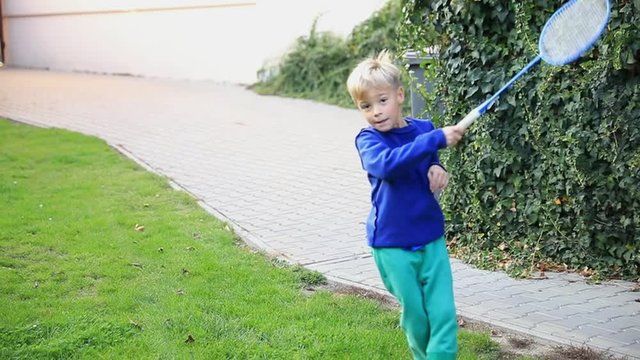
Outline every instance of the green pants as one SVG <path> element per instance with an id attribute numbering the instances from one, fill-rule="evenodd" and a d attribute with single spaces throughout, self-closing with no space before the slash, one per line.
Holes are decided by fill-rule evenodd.
<path id="1" fill-rule="evenodd" d="M 400 324 L 406 336 L 414 359 L 443 360 L 455 360 L 457 352 L 457 323 L 452 281 L 451 268 L 444 238 L 440 238 L 417 251 L 411 251 L 398 248 L 373 248 L 372 253 L 383 282 L 388 291 L 399 301 L 402 309 Z"/>

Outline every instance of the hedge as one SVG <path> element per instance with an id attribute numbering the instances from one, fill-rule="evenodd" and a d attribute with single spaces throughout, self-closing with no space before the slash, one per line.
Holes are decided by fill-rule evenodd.
<path id="1" fill-rule="evenodd" d="M 389 49 L 396 53 L 397 37 L 396 29 L 402 18 L 402 0 L 390 0 L 387 4 L 353 29 L 347 38 L 343 38 L 330 32 L 318 32 L 315 21 L 308 35 L 299 37 L 276 66 L 261 68 L 258 73 L 259 82 L 251 86 L 256 92 L 267 95 L 276 95 L 316 100 L 353 109 L 353 103 L 346 89 L 346 80 L 350 72 L 360 60 L 376 54 L 383 49 Z"/>
<path id="2" fill-rule="evenodd" d="M 461 259 L 484 268 L 500 267 L 517 276 L 526 276 L 545 269 L 568 269 L 599 277 L 638 279 L 640 271 L 640 0 L 612 2 L 612 15 L 605 34 L 592 50 L 572 64 L 557 67 L 542 63 L 522 78 L 480 119 L 472 126 L 461 144 L 444 154 L 443 160 L 450 173 L 450 184 L 442 199 L 448 222 L 448 235 L 452 252 Z M 423 51 L 435 44 L 439 49 L 438 60 L 430 70 L 434 75 L 436 93 L 446 109 L 443 116 L 434 116 L 441 125 L 454 123 L 496 91 L 538 53 L 538 36 L 547 19 L 563 2 L 546 0 L 451 0 L 419 1 L 404 0 L 404 19 L 399 32 L 403 46 Z M 435 96 L 428 96 L 429 108 L 434 108 Z"/>

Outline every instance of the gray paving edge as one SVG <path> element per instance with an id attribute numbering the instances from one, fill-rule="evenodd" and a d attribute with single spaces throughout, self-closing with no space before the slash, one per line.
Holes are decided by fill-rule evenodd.
<path id="1" fill-rule="evenodd" d="M 175 190 L 184 192 L 188 194 L 206 211 L 221 221 L 227 224 L 234 232 L 239 237 L 249 246 L 256 250 L 263 252 L 270 257 L 275 257 L 293 264 L 293 261 L 280 253 L 266 243 L 232 220 L 221 211 L 215 208 L 202 200 L 188 189 L 155 169 L 149 164 L 143 160 L 137 157 L 122 144 L 107 144 L 128 158 L 141 166 L 146 170 L 155 174 L 167 180 L 170 186 Z"/>

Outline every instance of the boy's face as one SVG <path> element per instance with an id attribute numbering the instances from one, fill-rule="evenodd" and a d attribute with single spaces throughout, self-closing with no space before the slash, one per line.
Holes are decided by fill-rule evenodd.
<path id="1" fill-rule="evenodd" d="M 406 126 L 406 123 L 401 113 L 401 107 L 404 100 L 404 91 L 402 87 L 395 88 L 390 86 L 371 89 L 363 93 L 361 98 L 357 102 L 358 109 L 370 125 L 379 131 L 384 132 L 388 131 L 392 129 Z"/>

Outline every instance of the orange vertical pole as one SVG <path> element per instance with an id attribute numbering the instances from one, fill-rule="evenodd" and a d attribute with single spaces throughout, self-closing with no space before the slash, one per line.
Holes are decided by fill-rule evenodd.
<path id="1" fill-rule="evenodd" d="M 0 63 L 4 63 L 4 55 L 5 43 L 3 33 L 3 13 L 2 15 L 3 0 L 0 0 Z"/>

